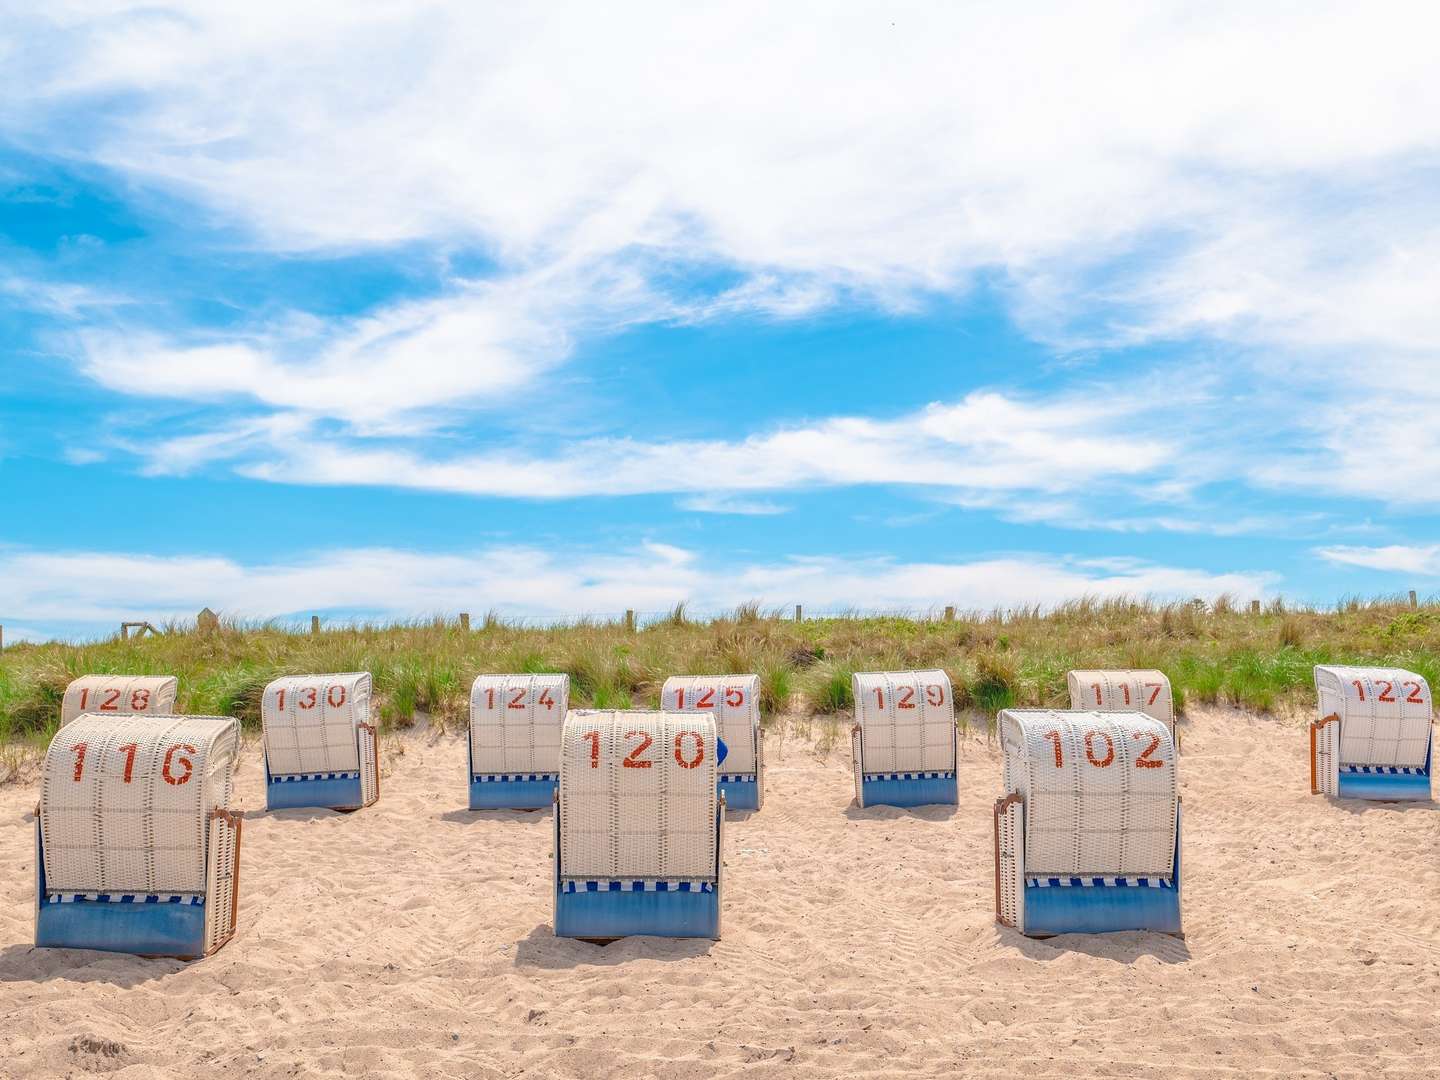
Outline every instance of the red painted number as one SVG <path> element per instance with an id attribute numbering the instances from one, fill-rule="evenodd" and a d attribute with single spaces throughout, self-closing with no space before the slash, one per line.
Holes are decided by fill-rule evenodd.
<path id="1" fill-rule="evenodd" d="M 1097 706 L 1103 706 L 1103 698 L 1100 683 L 1092 683 L 1092 688 L 1095 694 L 1096 702 Z"/>
<path id="2" fill-rule="evenodd" d="M 508 704 L 507 708 L 523 710 L 525 708 L 524 699 L 527 692 L 526 688 L 521 687 L 515 690 L 511 699 Z"/>
<path id="3" fill-rule="evenodd" d="M 903 709 L 914 709 L 916 706 L 914 701 L 915 691 L 913 687 L 909 686 L 905 686 L 900 688 L 897 698 L 897 707 Z"/>
<path id="4" fill-rule="evenodd" d="M 132 743 L 118 747 L 119 751 L 126 757 L 123 775 L 123 782 L 127 784 L 132 782 L 134 762 L 138 749 L 138 744 Z"/>
<path id="5" fill-rule="evenodd" d="M 626 739 L 638 736 L 642 741 L 629 753 L 622 763 L 624 768 L 642 768 L 647 769 L 652 767 L 652 761 L 640 759 L 640 755 L 646 752 L 653 743 L 653 736 L 645 732 L 632 731 L 626 733 Z"/>
<path id="6" fill-rule="evenodd" d="M 1362 703 L 1365 699 L 1365 694 L 1363 685 L 1360 680 L 1353 680 L 1352 685 L 1356 688 L 1359 699 Z"/>
<path id="7" fill-rule="evenodd" d="M 168 748 L 164 757 L 162 767 L 162 776 L 166 783 L 172 785 L 182 785 L 188 782 L 193 774 L 193 760 L 187 756 L 182 756 L 177 759 L 184 771 L 177 776 L 172 770 L 177 752 L 183 751 L 190 756 L 197 753 L 196 748 L 187 744 L 175 744 Z"/>
<path id="8" fill-rule="evenodd" d="M 333 708 L 339 708 L 343 706 L 347 699 L 347 692 L 345 686 L 333 685 L 327 690 L 326 699 L 328 705 Z"/>
<path id="9" fill-rule="evenodd" d="M 925 689 L 925 694 L 927 702 L 933 706 L 942 706 L 945 702 L 945 693 L 943 685 L 937 684 L 928 684 Z"/>
<path id="10" fill-rule="evenodd" d="M 1420 694 L 1421 688 L 1421 683 L 1407 680 L 1402 685 L 1412 688 L 1408 696 L 1404 699 L 1407 703 L 1418 704 L 1424 704 L 1424 701 Z"/>
<path id="11" fill-rule="evenodd" d="M 82 688 L 80 703 L 80 708 L 82 712 L 86 710 L 87 707 L 89 688 Z"/>
<path id="12" fill-rule="evenodd" d="M 1394 682 L 1390 680 L 1377 680 L 1377 683 L 1384 686 L 1384 690 L 1377 695 L 1377 702 L 1395 703 L 1396 699 L 1393 690 Z"/>
<path id="13" fill-rule="evenodd" d="M 150 691 L 146 689 L 140 689 L 133 692 L 131 698 L 130 707 L 132 712 L 142 712 L 148 709 L 150 703 L 151 695 Z"/>
<path id="14" fill-rule="evenodd" d="M 883 709 L 884 707 L 884 701 L 883 688 L 875 687 L 875 692 L 877 699 L 877 707 Z"/>
<path id="15" fill-rule="evenodd" d="M 553 709 L 556 703 L 552 696 L 549 687 L 543 689 L 537 702 L 548 709 Z"/>
<path id="16" fill-rule="evenodd" d="M 1053 742 L 1055 766 L 1058 768 L 1063 768 L 1063 759 L 1061 733 L 1057 730 L 1045 733 L 1044 738 Z"/>
<path id="17" fill-rule="evenodd" d="M 704 741 L 701 733 L 690 731 L 684 731 L 676 734 L 674 742 L 674 758 L 681 767 L 689 769 L 697 767 L 704 761 Z M 693 757 L 688 759 L 683 755 L 684 741 L 687 736 L 695 739 L 695 752 Z"/>
<path id="18" fill-rule="evenodd" d="M 707 688 L 701 692 L 696 701 L 695 707 L 698 709 L 710 709 L 714 708 L 714 699 L 715 693 L 714 688 Z"/>
<path id="19" fill-rule="evenodd" d="M 1150 738 L 1150 745 L 1144 750 L 1136 761 L 1136 768 L 1163 768 L 1164 761 L 1154 760 L 1150 757 L 1160 745 L 1160 737 L 1152 733 L 1140 732 L 1133 732 L 1133 737 L 1137 739 Z"/>
<path id="20" fill-rule="evenodd" d="M 73 773 L 73 780 L 77 782 L 81 781 L 86 753 L 88 748 L 87 744 L 82 742 L 75 745 L 72 750 L 76 757 Z"/>
<path id="21" fill-rule="evenodd" d="M 1152 690 L 1150 697 L 1146 705 L 1154 705 L 1158 698 L 1163 688 L 1163 684 L 1157 683 L 1150 683 L 1144 685 Z"/>
<path id="22" fill-rule="evenodd" d="M 122 693 L 119 689 L 113 689 L 108 692 L 108 696 L 105 700 L 99 707 L 101 711 L 118 711 L 118 702 Z"/>
<path id="23" fill-rule="evenodd" d="M 304 688 L 299 691 L 300 697 L 298 701 L 299 707 L 303 709 L 311 709 L 315 707 L 318 702 L 318 688 Z M 308 701 L 302 696 L 308 693 L 309 696 Z"/>
<path id="24" fill-rule="evenodd" d="M 1122 691 L 1125 705 L 1127 706 L 1131 705 L 1131 694 L 1129 684 L 1122 684 Z"/>
<path id="25" fill-rule="evenodd" d="M 1087 759 L 1091 765 L 1102 768 L 1108 767 L 1114 762 L 1115 752 L 1113 741 L 1106 732 L 1092 731 L 1086 733 L 1084 741 Z M 1106 751 L 1104 758 L 1097 758 L 1094 747 L 1094 740 L 1097 735 L 1105 741 Z"/>
<path id="26" fill-rule="evenodd" d="M 284 688 L 280 688 L 277 692 L 277 711 L 283 711 L 285 707 L 285 701 L 286 691 Z"/>
<path id="27" fill-rule="evenodd" d="M 744 705 L 745 697 L 742 689 L 734 687 L 726 688 L 724 699 L 725 705 L 731 708 L 738 708 Z"/>
<path id="28" fill-rule="evenodd" d="M 590 753 L 590 764 L 591 768 L 598 768 L 599 763 L 600 745 L 600 741 L 601 737 L 599 731 L 591 731 L 582 735 L 582 739 L 589 740 L 591 744 Z"/>

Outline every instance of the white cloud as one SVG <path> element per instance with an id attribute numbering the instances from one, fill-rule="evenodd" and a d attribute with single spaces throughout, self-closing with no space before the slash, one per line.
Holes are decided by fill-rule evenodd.
<path id="1" fill-rule="evenodd" d="M 698 494 L 676 500 L 676 505 L 681 509 L 702 513 L 751 516 L 767 516 L 788 513 L 788 507 L 766 500 L 736 498 L 731 496 L 708 494 Z"/>
<path id="2" fill-rule="evenodd" d="M 1317 549 L 1317 555 L 1332 563 L 1390 572 L 1403 572 L 1426 576 L 1440 576 L 1440 544 L 1415 546 L 1395 545 L 1373 547 L 1340 545 Z"/>
<path id="3" fill-rule="evenodd" d="M 1053 603 L 1080 596 L 1212 597 L 1226 592 L 1242 598 L 1262 595 L 1275 583 L 1272 575 L 1256 572 L 1214 573 L 1126 560 L 1101 564 L 1019 554 L 962 562 L 901 563 L 882 559 L 792 558 L 775 562 L 726 565 L 704 561 L 696 553 L 669 545 L 649 544 L 617 554 L 543 550 L 521 546 L 495 547 L 459 554 L 431 554 L 381 549 L 322 550 L 293 561 L 243 564 L 226 558 L 195 556 L 164 557 L 83 551 L 54 554 L 20 550 L 0 551 L 0 610 L 34 622 L 103 623 L 138 618 L 189 618 L 204 605 L 237 616 L 259 618 L 344 608 L 387 618 L 494 608 L 513 614 L 564 615 L 664 610 L 683 600 L 700 610 L 720 610 L 758 598 L 767 605 L 801 603 L 814 609 L 919 610 L 949 603 L 972 608 Z"/>

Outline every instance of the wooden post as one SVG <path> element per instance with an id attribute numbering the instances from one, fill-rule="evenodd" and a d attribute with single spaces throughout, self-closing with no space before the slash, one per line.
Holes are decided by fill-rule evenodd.
<path id="1" fill-rule="evenodd" d="M 802 605 L 796 603 L 795 608 L 795 620 L 797 623 L 803 621 L 803 612 Z"/>
<path id="2" fill-rule="evenodd" d="M 1257 599 L 1252 599 L 1250 606 L 1250 610 L 1251 614 L 1256 615 L 1260 614 L 1261 610 L 1261 601 Z"/>
<path id="3" fill-rule="evenodd" d="M 634 609 L 627 609 L 625 613 L 624 625 L 627 630 L 633 632 L 636 630 L 636 617 Z"/>
<path id="4" fill-rule="evenodd" d="M 1411 608 L 1418 608 L 1418 598 L 1416 590 L 1409 590 L 1409 604 Z"/>
<path id="5" fill-rule="evenodd" d="M 954 622 L 956 610 L 954 606 L 946 606 L 944 610 L 944 621 L 949 622 Z"/>
<path id="6" fill-rule="evenodd" d="M 311 635 L 317 635 L 320 633 L 320 617 L 317 615 L 312 615 L 311 620 Z"/>
<path id="7" fill-rule="evenodd" d="M 468 633 L 470 630 L 470 617 L 469 613 L 463 612 L 459 614 L 459 623 L 461 631 Z"/>
<path id="8" fill-rule="evenodd" d="M 121 623 L 120 634 L 122 640 L 128 640 L 129 636 L 129 623 Z"/>
<path id="9" fill-rule="evenodd" d="M 0 625 L 0 651 L 3 651 L 4 646 L 3 625 Z"/>
<path id="10" fill-rule="evenodd" d="M 197 613 L 197 630 L 200 635 L 209 636 L 219 630 L 219 620 L 217 614 L 207 607 Z"/>

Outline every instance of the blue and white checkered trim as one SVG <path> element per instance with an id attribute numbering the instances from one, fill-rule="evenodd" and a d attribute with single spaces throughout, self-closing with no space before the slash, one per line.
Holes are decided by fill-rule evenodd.
<path id="1" fill-rule="evenodd" d="M 200 894 L 132 894 L 92 893 L 47 893 L 47 903 L 72 903 L 82 901 L 129 904 L 170 904 L 196 906 L 204 905 L 204 896 Z"/>
<path id="2" fill-rule="evenodd" d="M 755 774 L 719 774 L 719 783 L 755 783 L 757 778 Z"/>
<path id="3" fill-rule="evenodd" d="M 565 880 L 561 882 L 561 891 L 567 893 L 590 892 L 653 892 L 714 893 L 715 881 L 676 881 L 645 879 L 641 880 Z"/>
<path id="4" fill-rule="evenodd" d="M 955 771 L 940 771 L 936 772 L 906 772 L 884 773 L 863 773 L 863 779 L 867 781 L 939 779 L 953 779 L 957 776 Z"/>
<path id="5" fill-rule="evenodd" d="M 359 779 L 361 774 L 357 771 L 351 772 L 333 772 L 298 774 L 272 775 L 269 780 L 274 783 L 332 780 Z"/>
<path id="6" fill-rule="evenodd" d="M 1341 765 L 1339 771 L 1343 773 L 1375 775 L 1428 775 L 1428 769 L 1421 767 L 1410 767 L 1363 765 Z"/>
<path id="7" fill-rule="evenodd" d="M 558 782 L 559 773 L 530 773 L 528 774 L 478 774 L 472 775 L 472 780 L 476 782 L 523 782 L 527 781 L 538 782 Z"/>
<path id="8" fill-rule="evenodd" d="M 1171 888 L 1174 880 L 1168 877 L 1025 877 L 1026 885 L 1036 887 L 1105 887 L 1124 886 L 1158 888 Z"/>

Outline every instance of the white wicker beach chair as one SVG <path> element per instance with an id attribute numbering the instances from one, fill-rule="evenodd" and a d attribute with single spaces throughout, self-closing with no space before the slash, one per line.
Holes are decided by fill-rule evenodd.
<path id="1" fill-rule="evenodd" d="M 88 675 L 77 678 L 68 684 L 62 701 L 61 726 L 67 725 L 83 713 L 112 716 L 138 714 L 173 714 L 178 690 L 178 679 L 173 676 Z"/>
<path id="2" fill-rule="evenodd" d="M 632 935 L 719 938 L 720 904 L 724 800 L 717 790 L 717 734 L 714 718 L 698 714 L 633 711 L 571 711 L 564 726 L 555 827 L 555 934 L 601 941 Z"/>
<path id="3" fill-rule="evenodd" d="M 78 717 L 57 732 L 44 759 L 37 822 L 36 945 L 191 958 L 213 953 L 231 937 L 236 925 L 241 814 L 231 806 L 232 777 L 239 746 L 239 723 L 233 718 L 176 716 L 114 716 L 89 713 Z"/>
<path id="4" fill-rule="evenodd" d="M 996 919 L 1030 936 L 1141 929 L 1180 934 L 1180 820 L 1175 748 L 1168 726 L 1139 712 L 1070 712 L 1014 709 L 999 713 L 1005 794 L 995 805 Z"/>
<path id="5" fill-rule="evenodd" d="M 1141 712 L 1165 723 L 1179 747 L 1179 740 L 1176 728 L 1173 693 L 1168 677 L 1159 670 L 1071 670 L 1067 675 L 1071 711 L 1120 712 Z"/>
<path id="6" fill-rule="evenodd" d="M 1420 675 L 1403 669 L 1320 665 L 1314 668 L 1319 718 L 1310 725 L 1311 791 L 1316 794 L 1381 801 L 1430 800 L 1433 757 L 1433 700 L 1428 682 Z"/>
<path id="7" fill-rule="evenodd" d="M 727 810 L 759 810 L 763 804 L 763 734 L 761 726 L 759 677 L 751 675 L 671 676 L 663 685 L 661 699 L 663 712 L 708 714 L 714 717 L 718 731 L 728 750 L 718 781 L 724 793 Z"/>
<path id="8" fill-rule="evenodd" d="M 559 775 L 561 734 L 569 702 L 569 677 L 564 674 L 482 674 L 473 681 L 470 698 L 469 743 L 469 809 L 540 809 L 552 806 Z"/>
<path id="9" fill-rule="evenodd" d="M 906 807 L 958 803 L 958 748 L 952 685 L 944 670 L 856 673 L 852 681 L 855 723 L 851 733 L 856 801 L 859 806 L 886 805 Z"/>
<path id="10" fill-rule="evenodd" d="M 322 808 L 353 810 L 372 805 L 379 796 L 378 737 L 371 716 L 371 675 L 358 673 L 287 676 L 271 682 L 263 691 L 261 707 L 267 786 L 267 809 Z"/>

